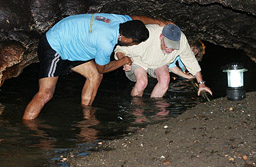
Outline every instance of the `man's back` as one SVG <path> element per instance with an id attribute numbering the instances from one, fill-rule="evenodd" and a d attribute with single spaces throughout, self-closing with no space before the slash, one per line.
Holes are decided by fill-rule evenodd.
<path id="1" fill-rule="evenodd" d="M 96 56 L 100 56 L 110 55 L 113 49 L 117 42 L 119 30 L 119 24 L 127 21 L 132 19 L 128 16 L 112 14 L 96 13 L 98 14 L 83 14 L 71 16 L 65 18 L 53 26 L 47 33 L 47 39 L 52 48 L 58 52 L 63 59 L 67 59 L 73 61 L 84 61 L 92 59 Z M 99 51 L 101 53 L 96 53 Z"/>

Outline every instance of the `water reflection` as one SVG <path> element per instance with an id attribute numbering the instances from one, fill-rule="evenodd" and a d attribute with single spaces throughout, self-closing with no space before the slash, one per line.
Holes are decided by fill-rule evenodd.
<path id="1" fill-rule="evenodd" d="M 38 143 L 32 143 L 26 147 L 32 147 L 39 148 L 43 150 L 47 150 L 52 149 L 56 146 L 55 145 L 57 139 L 53 137 L 46 133 L 47 130 L 54 129 L 53 127 L 47 124 L 39 119 L 34 119 L 36 120 L 29 120 L 31 121 L 25 120 L 23 120 L 24 125 L 33 133 L 29 134 L 32 137 L 38 137 Z"/>
<path id="2" fill-rule="evenodd" d="M 170 105 L 167 101 L 167 99 L 161 98 L 154 98 L 156 99 L 137 97 L 133 97 L 131 101 L 131 113 L 134 117 L 134 121 L 133 122 L 138 124 L 143 123 L 150 123 L 168 118 L 169 118 L 170 109 Z"/>
<path id="3" fill-rule="evenodd" d="M 96 111 L 101 109 L 99 108 L 94 107 L 90 107 L 86 106 L 88 107 L 82 107 L 83 114 L 84 118 L 84 120 L 79 121 L 75 124 L 73 124 L 73 127 L 76 127 L 80 129 L 80 132 L 76 135 L 79 141 L 91 142 L 97 139 L 98 139 L 97 133 L 98 135 L 98 130 L 92 127 L 100 124 L 100 122 L 96 117 Z"/>

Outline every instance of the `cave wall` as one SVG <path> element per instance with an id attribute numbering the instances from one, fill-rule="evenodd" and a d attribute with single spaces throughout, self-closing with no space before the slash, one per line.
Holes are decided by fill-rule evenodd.
<path id="1" fill-rule="evenodd" d="M 37 45 L 40 35 L 46 31 L 55 23 L 66 16 L 83 13 L 99 12 L 123 14 L 134 15 L 143 15 L 160 19 L 174 21 L 184 32 L 188 38 L 195 39 L 199 39 L 228 48 L 232 48 L 244 51 L 252 60 L 256 62 L 256 30 L 256 0 L 142 0 L 138 1 L 134 0 L 128 0 L 124 1 L 120 0 L 49 0 L 0 0 L 0 82 L 0 86 L 9 78 L 18 76 L 26 66 L 38 61 L 36 53 Z"/>

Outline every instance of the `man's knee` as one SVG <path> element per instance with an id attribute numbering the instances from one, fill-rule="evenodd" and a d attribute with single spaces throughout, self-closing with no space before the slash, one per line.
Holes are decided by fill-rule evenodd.
<path id="1" fill-rule="evenodd" d="M 44 90 L 46 91 L 39 91 L 38 93 L 38 97 L 42 100 L 43 100 L 44 103 L 46 103 L 52 99 L 53 97 L 53 92 L 49 90 Z"/>
<path id="2" fill-rule="evenodd" d="M 99 81 L 101 81 L 103 78 L 103 74 L 98 73 L 95 75 L 95 79 Z"/>
<path id="3" fill-rule="evenodd" d="M 103 74 L 97 73 L 94 74 L 94 75 L 87 78 L 87 79 L 93 83 L 100 83 L 101 82 L 103 78 Z"/>
<path id="4" fill-rule="evenodd" d="M 166 88 L 170 87 L 169 86 L 170 80 L 170 75 L 169 74 L 167 75 L 163 75 L 159 77 L 158 82 L 161 86 L 161 87 Z"/>
<path id="5" fill-rule="evenodd" d="M 148 84 L 148 80 L 145 78 L 139 78 L 141 79 L 137 79 L 136 86 L 136 87 L 138 91 L 142 91 L 146 88 Z"/>

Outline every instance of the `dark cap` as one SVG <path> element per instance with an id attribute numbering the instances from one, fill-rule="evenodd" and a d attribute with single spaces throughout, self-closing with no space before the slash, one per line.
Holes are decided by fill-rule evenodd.
<path id="1" fill-rule="evenodd" d="M 162 33 L 164 37 L 164 40 L 166 47 L 177 50 L 180 48 L 180 41 L 181 35 L 181 31 L 179 27 L 173 24 L 169 24 L 167 25 L 163 28 Z"/>

